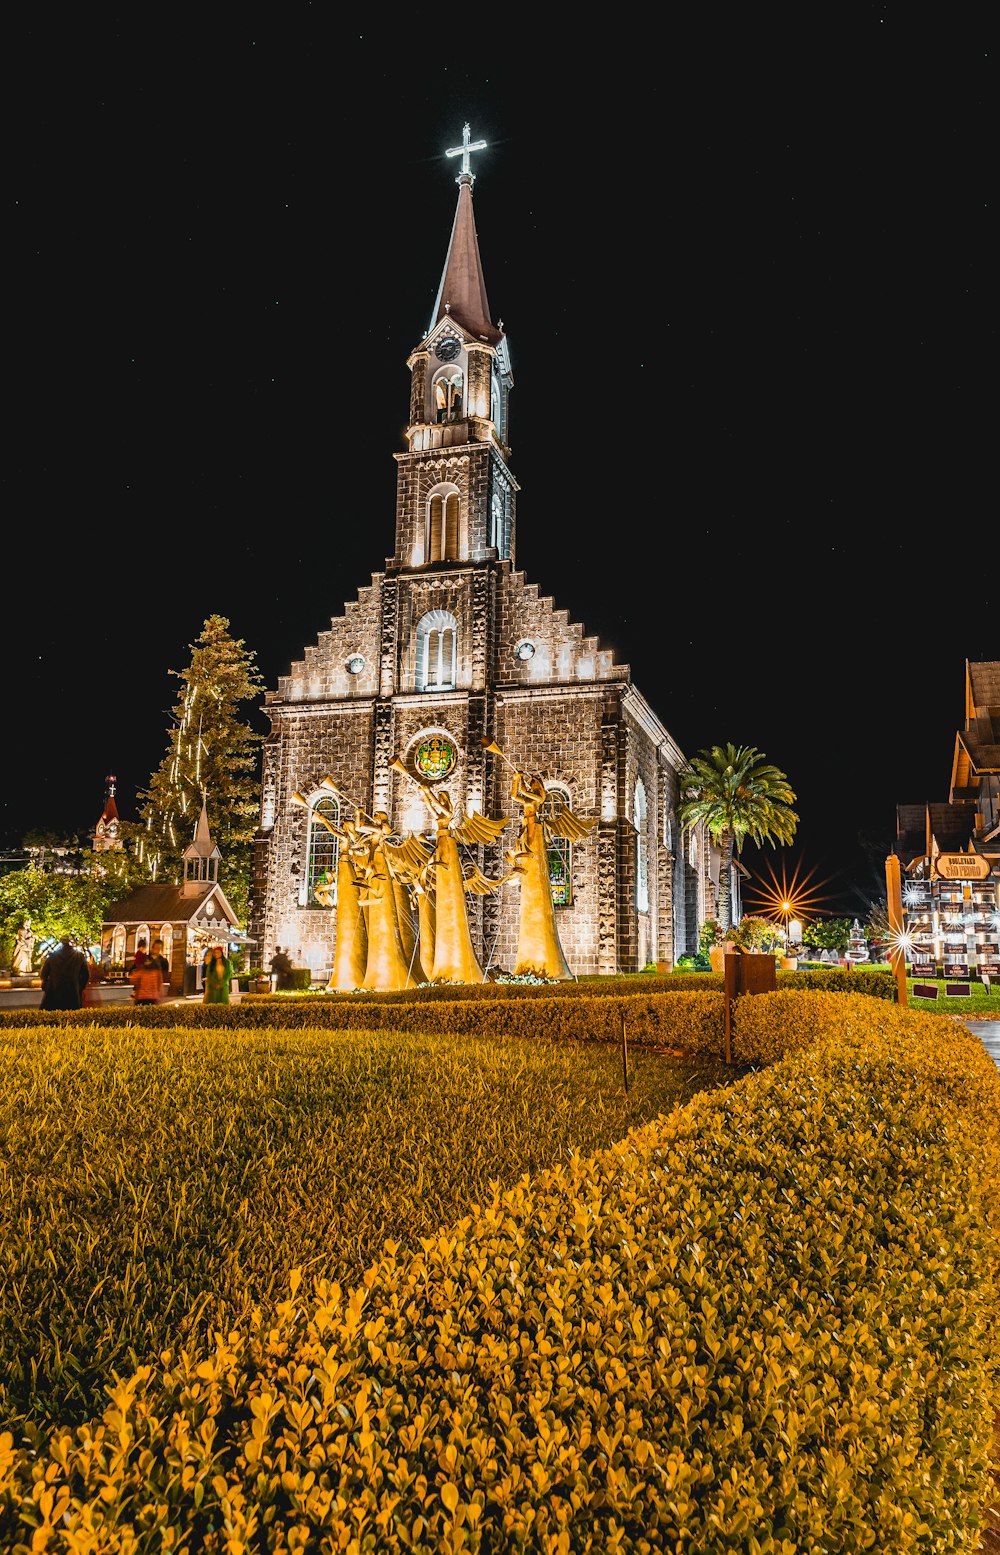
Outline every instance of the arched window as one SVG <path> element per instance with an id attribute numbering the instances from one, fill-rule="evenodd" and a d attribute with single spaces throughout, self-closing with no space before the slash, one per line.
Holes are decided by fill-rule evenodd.
<path id="1" fill-rule="evenodd" d="M 572 903 L 572 844 L 568 838 L 554 836 L 548 844 L 548 857 L 550 886 L 553 905 L 557 907 L 567 906 Z M 540 817 L 543 822 L 555 818 L 564 807 L 570 808 L 570 798 L 568 790 L 561 786 L 546 784 L 546 797 L 540 809 Z"/>
<path id="2" fill-rule="evenodd" d="M 135 933 L 134 950 L 137 951 L 141 948 L 149 953 L 151 945 L 151 936 L 148 924 L 142 923 L 137 926 Z"/>
<path id="3" fill-rule="evenodd" d="M 490 545 L 497 549 L 499 556 L 504 557 L 504 507 L 502 498 L 499 492 L 494 491 L 491 502 L 491 516 Z"/>
<path id="4" fill-rule="evenodd" d="M 463 411 L 463 399 L 464 377 L 460 368 L 450 367 L 441 370 L 436 376 L 433 383 L 433 391 L 436 421 L 440 423 L 456 421 L 461 419 Z"/>
<path id="5" fill-rule="evenodd" d="M 649 906 L 648 875 L 647 809 L 645 788 L 642 780 L 638 779 L 635 786 L 633 805 L 633 822 L 637 832 L 636 851 L 636 907 L 639 912 L 647 912 Z"/>
<path id="6" fill-rule="evenodd" d="M 126 930 L 124 925 L 116 924 L 112 932 L 110 955 L 110 961 L 111 965 L 118 967 L 124 966 L 126 950 Z"/>
<path id="7" fill-rule="evenodd" d="M 427 540 L 426 553 L 428 561 L 459 560 L 459 538 L 460 496 L 456 486 L 443 486 L 433 491 L 428 501 L 427 520 Z"/>
<path id="8" fill-rule="evenodd" d="M 324 823 L 324 819 L 334 825 L 339 825 L 340 807 L 335 797 L 325 794 L 311 802 L 308 821 L 308 858 L 305 882 L 305 907 L 330 908 L 336 904 L 336 887 L 339 852 L 339 839 Z"/>
<path id="9" fill-rule="evenodd" d="M 426 614 L 418 623 L 416 639 L 416 687 L 418 691 L 455 689 L 457 657 L 457 622 L 454 616 L 443 610 L 434 610 Z"/>

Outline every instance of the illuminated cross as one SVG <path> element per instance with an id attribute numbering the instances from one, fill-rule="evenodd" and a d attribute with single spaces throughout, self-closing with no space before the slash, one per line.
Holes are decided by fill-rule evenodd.
<path id="1" fill-rule="evenodd" d="M 463 127 L 463 142 L 462 146 L 447 149 L 446 153 L 447 157 L 462 156 L 462 172 L 456 182 L 461 182 L 464 177 L 474 181 L 475 175 L 471 172 L 470 153 L 486 148 L 487 142 L 481 139 L 474 142 L 470 139 L 471 133 L 469 124 L 467 122 Z"/>

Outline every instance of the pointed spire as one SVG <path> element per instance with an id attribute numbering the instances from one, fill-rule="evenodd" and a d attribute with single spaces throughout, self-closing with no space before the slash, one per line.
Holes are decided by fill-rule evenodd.
<path id="1" fill-rule="evenodd" d="M 208 858 L 219 852 L 212 842 L 207 813 L 207 795 L 203 789 L 201 810 L 193 841 L 185 851 L 185 857 L 193 857 Z"/>
<path id="2" fill-rule="evenodd" d="M 431 321 L 431 330 L 444 317 L 449 317 L 475 338 L 496 346 L 504 335 L 492 323 L 481 262 L 473 212 L 472 187 L 475 176 L 471 171 L 470 152 L 486 148 L 486 141 L 471 142 L 469 124 L 463 126 L 463 145 L 447 150 L 447 156 L 462 155 L 462 170 L 456 181 L 459 186 L 458 202 L 448 251 Z"/>

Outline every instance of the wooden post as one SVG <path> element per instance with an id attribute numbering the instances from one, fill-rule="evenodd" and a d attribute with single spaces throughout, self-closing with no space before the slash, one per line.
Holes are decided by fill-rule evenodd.
<path id="1" fill-rule="evenodd" d="M 890 957 L 896 978 L 897 1002 L 901 1007 L 908 1007 L 906 979 L 905 951 L 901 942 L 903 931 L 903 922 L 899 856 L 890 853 L 885 862 L 887 889 L 888 916 L 890 931 Z"/>

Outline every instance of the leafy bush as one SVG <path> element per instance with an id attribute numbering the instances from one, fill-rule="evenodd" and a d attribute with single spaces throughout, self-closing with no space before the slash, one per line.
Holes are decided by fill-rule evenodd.
<path id="1" fill-rule="evenodd" d="M 286 1300 L 247 1315 L 207 1344 L 170 1348 L 113 1387 L 101 1421 L 20 1444 L 0 1435 L 0 1532 L 11 1549 L 363 1550 L 397 1552 L 741 1550 L 780 1555 L 819 1550 L 915 1555 L 968 1545 L 992 1493 L 988 1464 L 1000 1323 L 1000 1075 L 979 1041 L 953 1023 L 860 997 L 774 993 L 738 1001 L 760 1044 L 787 1050 L 791 1023 L 801 1052 L 633 1131 L 611 1148 L 567 1160 L 494 1191 L 472 1212 L 404 1249 L 392 1241 L 354 1289 L 290 1272 Z"/>

